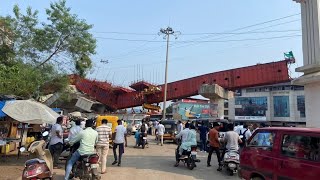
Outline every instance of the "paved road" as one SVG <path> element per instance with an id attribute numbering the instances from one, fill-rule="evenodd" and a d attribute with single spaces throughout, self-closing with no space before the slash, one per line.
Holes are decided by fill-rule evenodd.
<path id="1" fill-rule="evenodd" d="M 133 148 L 133 137 L 128 137 L 129 141 L 128 147 L 125 149 L 125 153 L 123 157 L 122 167 L 112 166 L 111 164 L 113 161 L 113 156 L 110 149 L 108 158 L 107 167 L 107 173 L 102 176 L 102 179 L 133 180 L 138 179 L 136 180 L 146 179 L 159 180 L 166 179 L 164 180 L 176 179 L 174 180 L 181 179 L 185 180 L 202 179 L 206 180 L 213 179 L 217 180 L 234 179 L 240 179 L 236 176 L 231 177 L 227 175 L 225 171 L 221 172 L 216 171 L 217 165 L 215 154 L 213 154 L 212 167 L 207 168 L 206 163 L 206 158 L 207 154 L 199 152 L 198 156 L 201 161 L 194 170 L 189 170 L 181 164 L 178 168 L 173 166 L 175 162 L 174 153 L 176 145 L 172 143 L 167 143 L 163 146 L 157 145 L 154 141 L 150 140 L 149 148 L 143 149 Z M 56 175 L 54 179 L 63 179 L 64 171 L 60 170 L 55 171 Z"/>

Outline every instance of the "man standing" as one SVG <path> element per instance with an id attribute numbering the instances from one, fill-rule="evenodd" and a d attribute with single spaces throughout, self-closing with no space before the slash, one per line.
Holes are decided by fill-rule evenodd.
<path id="1" fill-rule="evenodd" d="M 62 127 L 63 117 L 61 116 L 57 118 L 56 124 L 52 126 L 51 133 L 51 137 L 49 145 L 49 149 L 51 154 L 52 154 L 53 158 L 53 167 L 55 168 L 59 168 L 58 165 L 59 157 L 62 152 L 63 148 L 63 131 Z"/>
<path id="2" fill-rule="evenodd" d="M 177 130 L 178 131 L 177 134 L 178 134 L 183 130 L 183 126 L 181 120 L 178 121 Z"/>
<path id="3" fill-rule="evenodd" d="M 213 152 L 215 151 L 219 165 L 219 169 L 218 167 L 217 171 L 221 171 L 222 169 L 222 165 L 221 160 L 222 158 L 220 152 L 219 131 L 218 133 L 218 131 L 220 127 L 220 125 L 216 122 L 213 123 L 213 127 L 209 132 L 209 144 L 210 142 L 209 152 L 207 160 L 207 166 L 210 167 L 211 165 L 211 157 Z"/>
<path id="4" fill-rule="evenodd" d="M 107 157 L 109 149 L 109 135 L 110 137 L 112 135 L 112 131 L 110 127 L 108 125 L 107 127 L 108 121 L 109 120 L 103 119 L 102 121 L 102 125 L 96 128 L 96 130 L 98 133 L 98 140 L 96 148 L 98 154 L 100 158 L 99 160 L 101 165 L 101 174 L 105 174 L 106 172 Z"/>
<path id="5" fill-rule="evenodd" d="M 163 146 L 163 137 L 165 130 L 165 128 L 163 124 L 162 125 L 162 121 L 161 121 L 158 126 L 157 131 L 158 129 L 157 133 L 158 131 L 158 141 L 157 145 L 159 144 L 159 140 L 161 142 L 161 146 Z"/>
<path id="6" fill-rule="evenodd" d="M 246 124 L 244 124 L 243 127 L 242 131 L 241 129 L 240 132 L 239 136 L 242 136 L 241 141 L 242 139 L 242 143 L 239 144 L 241 149 L 246 145 L 246 142 L 251 136 L 252 135 L 250 130 L 248 129 L 248 125 Z"/>
<path id="7" fill-rule="evenodd" d="M 156 119 L 153 123 L 152 130 L 152 135 L 156 135 L 157 122 Z"/>
<path id="8" fill-rule="evenodd" d="M 78 160 L 81 156 L 85 155 L 94 154 L 95 152 L 95 146 L 98 139 L 98 135 L 97 131 L 93 130 L 92 127 L 94 123 L 94 121 L 92 120 L 87 120 L 86 122 L 86 126 L 85 130 L 81 131 L 75 138 L 70 141 L 70 145 L 72 145 L 77 142 L 80 142 L 80 146 L 77 151 L 75 151 L 72 155 L 70 159 L 67 163 L 66 169 L 65 180 L 69 180 L 69 177 L 73 166 Z"/>
<path id="9" fill-rule="evenodd" d="M 200 147 L 200 151 L 206 151 L 207 141 L 207 134 L 209 130 L 207 126 L 205 126 L 204 122 L 202 122 L 200 128 L 199 126 L 200 136 L 201 145 Z"/>
<path id="10" fill-rule="evenodd" d="M 114 162 L 111 164 L 114 165 L 118 163 L 118 166 L 121 166 L 121 159 L 122 155 L 124 152 L 124 144 L 125 142 L 127 147 L 126 132 L 126 128 L 122 125 L 122 121 L 120 120 L 117 121 L 118 125 L 115 129 L 113 146 Z M 118 145 L 119 147 L 119 162 L 118 159 L 117 154 L 116 152 Z"/>

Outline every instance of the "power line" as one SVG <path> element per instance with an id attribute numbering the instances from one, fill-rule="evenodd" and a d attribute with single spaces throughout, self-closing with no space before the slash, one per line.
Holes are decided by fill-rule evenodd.
<path id="1" fill-rule="evenodd" d="M 177 43 L 202 43 L 219 42 L 229 42 L 246 41 L 258 40 L 269 39 L 274 39 L 288 37 L 293 37 L 291 36 L 273 36 L 275 37 L 259 38 L 254 38 L 242 39 L 224 40 L 218 41 L 220 40 L 211 40 L 195 41 L 191 40 L 181 41 L 177 41 Z M 163 43 L 167 41 L 164 41 L 149 40 L 135 39 L 131 39 L 113 38 L 102 38 L 105 39 L 112 40 L 123 41 L 127 41 L 142 42 Z M 296 36 L 302 36 L 300 35 L 293 35 Z"/>
<path id="2" fill-rule="evenodd" d="M 278 18 L 274 19 L 259 23 L 251 25 L 236 29 L 237 30 L 233 30 L 231 31 L 236 31 L 249 28 L 252 27 L 264 24 L 272 22 L 277 21 L 288 18 L 293 17 L 299 15 L 301 15 L 301 13 L 297 13 L 295 14 L 294 14 Z M 111 32 L 103 31 L 91 31 L 95 33 L 112 34 L 117 34 L 134 35 L 156 35 L 153 33 L 139 33 L 125 32 L 109 31 Z M 206 34 L 208 33 L 203 33 Z"/>
<path id="3" fill-rule="evenodd" d="M 233 33 L 231 32 L 201 32 L 187 33 L 183 33 L 180 35 L 186 36 L 203 35 L 213 35 L 236 34 L 251 34 L 268 33 L 276 33 L 287 32 L 291 32 L 295 31 L 295 32 L 300 31 L 302 30 L 276 30 L 272 31 L 268 31 L 250 32 Z M 112 34 L 129 35 L 150 35 L 154 36 L 156 34 L 142 34 L 138 33 L 120 32 L 97 32 L 95 33 Z"/>
<path id="4" fill-rule="evenodd" d="M 252 32 L 259 30 L 273 27 L 282 25 L 294 22 L 300 21 L 300 19 L 296 20 L 293 20 L 289 21 L 276 24 L 271 25 L 264 27 L 248 31 L 247 32 L 247 33 Z M 232 37 L 237 35 L 230 35 L 228 36 L 224 36 L 213 39 L 214 40 L 224 39 L 227 38 Z M 179 48 L 186 47 L 198 44 L 199 43 L 191 43 L 189 44 L 176 47 L 173 48 Z M 217 36 L 216 34 L 215 36 Z M 208 35 L 207 37 L 209 37 Z"/>
<path id="5" fill-rule="evenodd" d="M 266 41 L 262 43 L 250 44 L 246 44 L 239 46 L 235 46 L 214 51 L 214 54 L 222 52 L 226 50 L 238 48 L 249 47 L 255 47 L 259 45 L 263 45 L 270 42 L 265 40 Z M 126 69 L 134 67 L 136 65 L 126 65 L 128 66 L 124 66 L 110 67 L 106 69 L 108 70 L 113 70 Z M 163 64 L 166 62 L 162 61 L 154 61 L 150 63 L 148 63 L 142 64 L 145 66 L 150 66 L 159 64 Z M 172 59 L 171 62 L 174 61 L 181 61 L 186 59 L 183 57 L 176 58 L 178 57 L 174 58 L 170 58 Z M 299 37 L 297 36 L 290 36 L 283 39 L 288 39 L 296 37 Z M 182 60 L 177 60 L 177 59 L 181 59 Z"/>
<path id="6" fill-rule="evenodd" d="M 138 51 L 137 51 L 130 53 L 131 54 L 135 53 L 139 53 L 134 56 L 141 56 L 139 55 L 149 54 L 158 53 L 159 49 L 160 49 L 165 46 L 159 46 L 161 47 L 150 48 Z M 300 14 L 301 13 L 297 14 L 296 14 L 279 18 L 276 19 L 263 22 L 241 28 L 238 28 L 234 30 L 228 31 L 231 32 L 236 31 L 242 29 L 244 29 L 248 27 L 252 27 L 257 26 L 263 24 L 265 24 L 269 22 L 272 22 L 284 19 L 290 17 L 295 16 Z M 282 25 L 287 24 L 294 22 L 300 21 L 300 19 L 296 19 L 296 20 L 287 21 L 285 22 L 272 25 L 257 29 L 253 30 L 254 31 L 255 31 L 268 28 Z M 195 44 L 196 43 L 190 44 L 182 46 L 175 47 L 173 48 L 178 48 L 190 46 Z M 208 38 L 214 36 L 218 36 L 216 35 L 208 35 L 199 39 L 203 39 Z M 128 56 L 129 54 L 124 57 L 120 57 L 121 58 L 124 58 Z M 220 37 L 221 39 L 227 37 Z M 172 47 L 175 45 L 171 45 Z M 119 56 L 118 58 L 116 59 L 119 59 Z M 233 34 L 232 36 L 234 36 Z M 230 37 L 229 35 L 228 37 Z"/>

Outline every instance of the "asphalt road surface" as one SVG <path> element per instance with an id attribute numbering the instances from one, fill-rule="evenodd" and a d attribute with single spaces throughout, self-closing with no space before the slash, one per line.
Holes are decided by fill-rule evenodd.
<path id="1" fill-rule="evenodd" d="M 152 180 L 175 180 L 179 179 L 184 180 L 188 180 L 201 179 L 206 180 L 213 179 L 217 180 L 234 179 L 240 179 L 236 176 L 238 175 L 230 176 L 224 170 L 221 172 L 216 171 L 217 167 L 217 163 L 216 159 L 215 154 L 213 154 L 212 161 L 212 167 L 207 167 L 206 165 L 207 153 L 202 152 L 198 152 L 198 158 L 202 161 L 199 163 L 197 163 L 197 167 L 192 170 L 190 170 L 185 166 L 181 163 L 179 167 L 174 167 L 175 159 L 174 153 L 176 148 L 176 145 L 170 142 L 165 142 L 164 146 L 156 145 L 156 143 L 151 136 L 148 137 L 149 141 L 149 147 L 144 149 L 138 148 L 133 148 L 134 142 L 134 137 L 130 136 L 128 139 L 128 146 L 125 151 L 122 162 L 121 167 L 110 165 L 113 161 L 113 156 L 112 149 L 109 150 L 108 160 L 107 165 L 107 174 L 102 175 L 102 179 L 133 180 L 149 179 Z M 64 175 L 64 170 L 55 170 L 56 175 L 54 177 L 55 180 L 63 179 Z"/>

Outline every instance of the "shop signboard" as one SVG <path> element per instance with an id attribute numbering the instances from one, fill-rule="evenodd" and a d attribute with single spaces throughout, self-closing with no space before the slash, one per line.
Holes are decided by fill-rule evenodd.
<path id="1" fill-rule="evenodd" d="M 235 116 L 235 120 L 251 121 L 266 121 L 266 117 L 264 116 Z"/>

